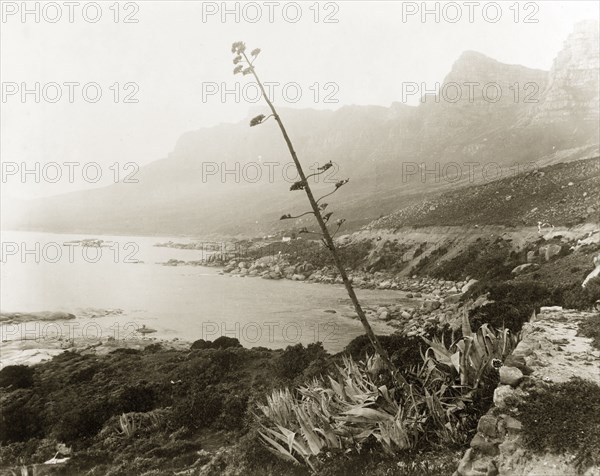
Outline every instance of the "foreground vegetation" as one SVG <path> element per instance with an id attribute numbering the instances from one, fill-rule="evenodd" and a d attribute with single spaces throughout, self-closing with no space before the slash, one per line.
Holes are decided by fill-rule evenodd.
<path id="1" fill-rule="evenodd" d="M 462 298 L 462 324 L 459 329 L 430 328 L 424 337 L 400 335 L 378 337 L 408 388 L 383 371 L 366 335 L 353 340 L 340 355 L 329 356 L 320 344 L 298 345 L 279 351 L 261 348 L 243 349 L 236 340 L 223 337 L 213 342 L 195 341 L 188 351 L 173 350 L 154 343 L 143 350 L 120 349 L 103 356 L 66 352 L 50 361 L 33 367 L 13 366 L 0 370 L 0 460 L 5 467 L 44 462 L 58 453 L 71 459 L 53 469 L 54 474 L 122 475 L 137 474 L 247 474 L 307 474 L 450 475 L 474 432 L 478 418 L 489 409 L 498 379 L 497 368 L 515 345 L 520 328 L 540 306 L 551 305 L 588 309 L 600 295 L 600 279 L 596 278 L 583 290 L 580 283 L 591 270 L 591 256 L 599 251 L 598 245 L 585 245 L 574 251 L 567 246 L 549 260 L 537 255 L 530 270 L 518 276 L 511 272 L 535 246 L 514 252 L 505 240 L 479 241 L 446 259 L 447 248 L 423 257 L 414 272 L 421 275 L 479 280 Z M 576 414 L 584 433 L 576 433 L 579 423 L 560 420 L 560 415 L 552 416 L 565 435 L 550 430 L 528 436 L 528 445 L 559 449 L 567 436 L 582 467 L 595 462 L 597 422 L 587 411 L 596 412 L 597 388 L 584 388 L 589 407 Z M 553 389 L 534 389 L 538 396 L 524 412 L 536 419 L 575 400 L 576 385 L 564 385 Z M 327 249 L 309 240 L 277 244 L 293 261 L 331 264 Z M 338 250 L 348 269 L 362 269 L 372 256 L 374 242 L 348 242 Z M 397 258 L 407 251 L 402 245 L 387 244 L 377 262 L 377 271 L 395 273 L 402 267 Z M 598 341 L 598 321 L 594 318 L 580 324 L 579 332 Z M 257 248 L 255 258 L 266 252 Z M 592 452 L 582 450 L 587 443 Z"/>
<path id="2" fill-rule="evenodd" d="M 447 347 L 435 336 L 429 346 L 422 341 L 398 336 L 381 339 L 387 351 L 403 364 L 400 370 L 411 385 L 409 394 L 385 373 L 377 356 L 355 362 L 370 347 L 363 337 L 350 344 L 346 352 L 330 357 L 319 344 L 290 346 L 284 351 L 241 348 L 236 340 L 223 337 L 214 342 L 196 341 L 188 352 L 168 350 L 155 343 L 144 350 L 119 349 L 104 357 L 66 352 L 49 362 L 31 367 L 11 366 L 0 371 L 0 404 L 2 408 L 0 431 L 0 457 L 4 465 L 42 463 L 55 455 L 58 447 L 71 456 L 66 465 L 55 467 L 56 474 L 170 474 L 208 464 L 206 474 L 228 474 L 231 457 L 246 474 L 305 474 L 317 468 L 325 474 L 347 474 L 344 469 L 355 465 L 359 454 L 387 474 L 389 461 L 397 474 L 444 474 L 475 429 L 477 418 L 486 410 L 498 378 L 490 361 L 505 358 L 514 344 L 514 337 L 482 327 L 477 335 L 467 336 Z M 214 459 L 215 449 L 229 447 L 227 452 Z M 389 458 L 402 453 L 403 464 Z"/>

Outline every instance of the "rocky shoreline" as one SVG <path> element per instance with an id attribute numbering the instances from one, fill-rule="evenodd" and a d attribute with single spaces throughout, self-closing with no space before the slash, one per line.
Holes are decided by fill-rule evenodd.
<path id="1" fill-rule="evenodd" d="M 119 309 L 83 308 L 68 312 L 62 311 L 18 312 L 4 313 L 0 314 L 0 336 L 1 342 L 0 369 L 10 365 L 33 365 L 49 360 L 66 351 L 88 354 L 104 355 L 118 348 L 126 348 L 140 350 L 153 343 L 159 343 L 167 348 L 179 349 L 189 346 L 189 342 L 180 341 L 176 338 L 170 341 L 146 336 L 141 327 L 137 332 L 128 332 L 125 338 L 113 337 L 114 331 L 93 325 L 95 331 L 99 330 L 98 336 L 91 332 L 89 336 L 84 330 L 86 325 L 78 326 L 78 319 L 82 319 L 87 325 L 95 323 L 94 319 L 109 316 L 122 316 L 124 311 Z"/>
<path id="2" fill-rule="evenodd" d="M 457 312 L 462 297 L 478 280 L 472 279 L 461 281 L 453 281 L 424 277 L 403 278 L 395 274 L 378 271 L 374 272 L 349 270 L 349 277 L 355 288 L 374 290 L 390 290 L 398 292 L 398 303 L 375 306 L 363 306 L 368 319 L 386 322 L 390 326 L 410 336 L 423 335 L 428 328 L 447 325 L 457 329 L 460 325 Z M 204 266 L 221 268 L 221 274 L 241 278 L 250 277 L 274 280 L 288 280 L 311 283 L 342 285 L 342 280 L 336 268 L 327 266 L 318 268 L 307 262 L 293 263 L 287 255 L 267 256 L 252 260 L 231 259 L 227 261 L 221 260 L 216 254 L 212 259 L 191 261 L 173 260 L 161 264 L 168 266 Z"/>
<path id="3" fill-rule="evenodd" d="M 73 352 L 83 355 L 106 355 L 118 349 L 127 349 L 142 350 L 148 346 L 154 344 L 159 345 L 164 349 L 179 350 L 188 349 L 191 343 L 187 341 L 176 338 L 170 340 L 144 336 L 135 336 L 125 339 L 116 339 L 112 337 L 102 337 L 94 339 L 85 337 L 81 337 L 69 339 L 62 338 L 56 339 L 49 338 L 27 339 L 21 339 L 2 342 L 2 355 L 0 361 L 0 369 L 12 365 L 34 365 L 51 359 L 65 352 Z"/>

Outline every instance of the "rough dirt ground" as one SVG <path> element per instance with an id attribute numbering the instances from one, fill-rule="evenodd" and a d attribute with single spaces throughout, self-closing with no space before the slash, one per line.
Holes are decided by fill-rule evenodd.
<path id="1" fill-rule="evenodd" d="M 590 313 L 568 310 L 546 311 L 540 314 L 532 324 L 531 339 L 538 337 L 540 348 L 535 351 L 539 364 L 534 369 L 533 376 L 548 382 L 558 383 L 567 381 L 573 377 L 578 377 L 595 382 L 600 385 L 600 351 L 592 347 L 590 338 L 577 336 L 578 322 Z"/>

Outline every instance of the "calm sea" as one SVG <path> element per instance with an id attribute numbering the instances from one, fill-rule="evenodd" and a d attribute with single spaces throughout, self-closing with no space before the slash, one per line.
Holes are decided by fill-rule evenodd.
<path id="1" fill-rule="evenodd" d="M 85 337 L 92 340 L 98 337 L 112 336 L 118 339 L 129 339 L 143 326 L 157 331 L 150 336 L 162 339 L 178 338 L 191 341 L 202 338 L 212 340 L 222 335 L 238 338 L 245 347 L 261 346 L 279 348 L 298 343 L 308 344 L 320 340 L 330 352 L 340 351 L 351 339 L 363 333 L 360 323 L 351 317 L 353 313 L 343 286 L 314 284 L 284 280 L 277 281 L 221 275 L 218 268 L 184 266 L 172 267 L 159 264 L 173 258 L 188 261 L 205 258 L 207 252 L 158 247 L 154 244 L 170 241 L 183 242 L 192 240 L 172 237 L 96 236 L 2 231 L 1 312 L 67 311 L 76 315 L 78 319 L 60 323 L 34 322 L 18 326 L 5 325 L 0 328 L 2 341 L 22 338 Z M 399 300 L 398 292 L 358 290 L 359 297 L 369 304 L 384 304 Z M 103 240 L 107 246 L 97 248 L 79 246 L 68 242 L 90 238 Z M 379 321 L 373 324 L 378 332 L 388 333 L 392 330 Z"/>

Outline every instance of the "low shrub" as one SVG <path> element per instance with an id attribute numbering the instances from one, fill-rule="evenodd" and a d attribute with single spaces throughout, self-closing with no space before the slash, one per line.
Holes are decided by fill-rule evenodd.
<path id="1" fill-rule="evenodd" d="M 188 392 L 185 398 L 179 400 L 177 404 L 173 409 L 173 418 L 174 426 L 179 427 L 183 427 L 190 430 L 196 430 L 210 426 L 220 415 L 223 403 L 223 395 L 213 386 L 204 387 L 198 386 L 193 386 Z"/>
<path id="2" fill-rule="evenodd" d="M 555 385 L 539 384 L 529 390 L 530 395 L 524 402 L 519 405 L 519 418 L 523 424 L 523 434 L 526 445 L 533 450 L 542 453 L 549 451 L 560 454 L 568 451 L 575 455 L 575 463 L 583 472 L 590 466 L 600 464 L 600 387 L 592 382 L 577 378 L 574 378 L 567 382 Z"/>
<path id="3" fill-rule="evenodd" d="M 221 407 L 221 411 L 216 422 L 216 426 L 221 429 L 230 430 L 236 430 L 242 428 L 247 415 L 248 401 L 249 399 L 247 391 L 241 391 L 239 392 L 231 392 L 224 395 Z"/>
<path id="4" fill-rule="evenodd" d="M 579 323 L 578 334 L 579 335 L 593 339 L 592 344 L 595 348 L 600 350 L 600 312 L 587 318 Z"/>

